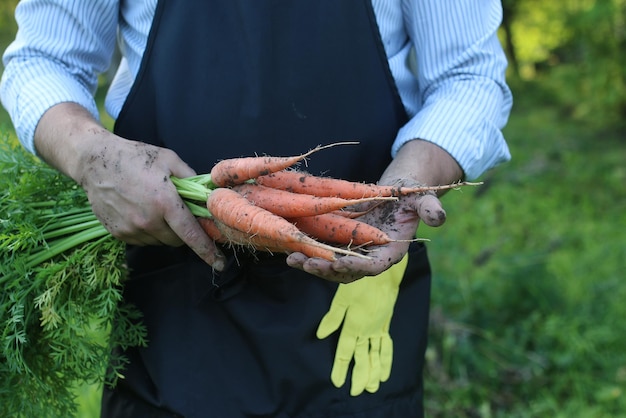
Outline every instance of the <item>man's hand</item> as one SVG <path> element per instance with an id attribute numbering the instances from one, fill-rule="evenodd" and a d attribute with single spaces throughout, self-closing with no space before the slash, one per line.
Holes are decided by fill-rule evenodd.
<path id="1" fill-rule="evenodd" d="M 224 268 L 224 257 L 204 231 L 181 199 L 170 179 L 172 175 L 182 178 L 194 175 L 194 171 L 172 151 L 143 143 L 120 138 L 103 128 L 81 107 L 75 104 L 63 103 L 52 108 L 45 113 L 36 129 L 35 140 L 38 154 L 46 161 L 78 182 L 85 190 L 95 214 L 110 233 L 118 239 L 134 245 L 163 245 L 178 246 L 186 244 L 204 260 L 218 270 Z"/>
<path id="2" fill-rule="evenodd" d="M 370 247 L 367 254 L 371 259 L 366 259 L 350 256 L 341 257 L 332 262 L 317 258 L 308 258 L 300 253 L 291 254 L 286 261 L 290 266 L 298 268 L 325 279 L 337 282 L 348 283 L 366 276 L 374 276 L 379 274 L 402 259 L 407 252 L 411 240 L 415 240 L 415 235 L 420 219 L 432 226 L 438 226 L 444 223 L 446 215 L 436 195 L 430 194 L 405 196 L 394 202 L 388 202 L 375 208 L 358 219 L 369 224 L 376 226 L 397 241 L 383 246 Z"/>
<path id="3" fill-rule="evenodd" d="M 287 259 L 287 263 L 292 267 L 300 269 L 327 280 L 344 283 L 352 282 L 366 276 L 373 276 L 379 274 L 401 260 L 407 251 L 410 241 L 414 239 L 420 219 L 430 226 L 440 226 L 446 221 L 446 214 L 435 193 L 405 195 L 397 201 L 378 206 L 359 219 L 377 227 L 397 241 L 383 246 L 371 247 L 368 259 L 349 256 L 339 258 L 333 262 L 315 258 L 308 258 L 300 253 L 293 253 Z M 452 183 L 462 178 L 462 171 L 454 159 L 446 152 L 434 144 L 419 140 L 413 140 L 404 145 L 381 178 L 380 184 L 407 186 L 424 185 L 439 185 Z"/>

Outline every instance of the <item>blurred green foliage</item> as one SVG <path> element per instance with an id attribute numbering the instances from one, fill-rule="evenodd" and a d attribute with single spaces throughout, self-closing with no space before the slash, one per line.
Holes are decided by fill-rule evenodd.
<path id="1" fill-rule="evenodd" d="M 539 0 L 502 0 L 506 12 L 501 35 L 511 61 L 511 75 L 527 81 L 544 80 L 552 99 L 559 101 L 563 112 L 574 119 L 583 120 L 598 127 L 613 125 L 626 126 L 626 37 L 626 0 L 563 0 L 556 2 L 547 2 Z"/>
<path id="2" fill-rule="evenodd" d="M 16 31 L 17 27 L 14 17 L 14 11 L 17 4 L 19 0 L 0 0 L 0 47 L 2 47 L 2 51 L 13 37 Z"/>
<path id="3" fill-rule="evenodd" d="M 585 120 L 574 121 L 564 115 L 561 107 L 539 99 L 552 87 L 533 82 L 513 83 L 517 99 L 516 109 L 505 131 L 513 156 L 512 162 L 487 173 L 484 186 L 449 193 L 443 198 L 449 217 L 446 225 L 439 229 L 422 228 L 419 235 L 431 238 L 429 245 L 434 271 L 432 322 L 426 378 L 429 417 L 626 417 L 626 306 L 623 302 L 626 297 L 626 164 L 626 144 L 620 129 L 597 129 Z"/>
<path id="4" fill-rule="evenodd" d="M 13 16 L 15 8 L 19 0 L 0 0 L 0 27 L 5 28 L 10 28 L 14 29 L 15 27 Z"/>

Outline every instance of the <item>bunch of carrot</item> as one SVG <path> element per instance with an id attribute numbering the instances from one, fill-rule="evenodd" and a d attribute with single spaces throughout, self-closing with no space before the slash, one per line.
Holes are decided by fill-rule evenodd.
<path id="1" fill-rule="evenodd" d="M 252 247 L 256 250 L 281 253 L 301 252 L 308 256 L 333 260 L 339 255 L 368 256 L 358 250 L 370 245 L 385 245 L 393 240 L 383 231 L 356 218 L 364 212 L 355 211 L 356 206 L 365 203 L 382 204 L 406 194 L 453 188 L 469 183 L 460 183 L 444 186 L 409 188 L 368 184 L 306 174 L 289 168 L 325 147 L 318 147 L 304 154 L 287 157 L 276 157 L 268 156 L 233 158 L 218 162 L 210 171 L 206 203 L 210 215 L 197 217 L 208 235 L 218 242 Z"/>

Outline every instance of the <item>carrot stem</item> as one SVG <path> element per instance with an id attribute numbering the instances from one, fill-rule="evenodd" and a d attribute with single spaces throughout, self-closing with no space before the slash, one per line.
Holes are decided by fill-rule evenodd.
<path id="1" fill-rule="evenodd" d="M 109 235 L 109 232 L 100 223 L 100 225 L 92 227 L 81 232 L 52 242 L 47 248 L 43 249 L 29 257 L 26 266 L 29 269 L 34 267 L 68 250 L 86 242 Z"/>

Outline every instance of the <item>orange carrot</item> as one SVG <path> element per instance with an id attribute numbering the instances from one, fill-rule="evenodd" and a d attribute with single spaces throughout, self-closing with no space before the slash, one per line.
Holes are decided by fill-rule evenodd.
<path id="1" fill-rule="evenodd" d="M 284 170 L 260 176 L 254 181 L 258 184 L 287 191 L 325 197 L 331 196 L 347 199 L 355 199 L 371 197 L 385 197 L 400 196 L 408 194 L 451 189 L 467 185 L 477 185 L 481 183 L 459 182 L 454 184 L 439 186 L 401 187 L 397 186 L 388 186 L 355 182 L 339 179 L 317 176 L 293 170 Z"/>
<path id="2" fill-rule="evenodd" d="M 271 252 L 285 252 L 285 249 L 274 247 L 270 240 L 264 239 L 258 235 L 252 236 L 227 226 L 213 218 L 200 217 L 198 220 L 206 233 L 215 241 L 219 243 L 233 245 L 233 244 L 251 247 L 257 250 Z M 329 251 L 324 255 L 327 257 L 334 257 L 333 253 Z"/>
<path id="3" fill-rule="evenodd" d="M 347 245 L 383 245 L 394 241 L 385 232 L 373 226 L 361 221 L 332 213 L 328 213 L 315 216 L 290 219 L 300 230 L 324 242 Z"/>
<path id="4" fill-rule="evenodd" d="M 277 246 L 276 242 L 258 235 L 251 235 L 228 226 L 221 222 L 217 221 L 213 218 L 199 217 L 198 221 L 206 233 L 215 241 L 219 243 L 233 245 L 240 245 L 262 251 L 273 253 L 288 253 L 297 251 L 300 252 L 306 251 L 310 257 L 314 256 L 329 260 L 333 260 L 335 256 L 334 252 L 328 249 L 322 248 L 309 248 L 305 250 L 305 245 L 300 246 L 295 243 L 281 247 Z"/>
<path id="5" fill-rule="evenodd" d="M 319 257 L 331 260 L 335 260 L 335 254 L 342 254 L 368 258 L 356 252 L 335 247 L 319 242 L 303 233 L 293 224 L 283 218 L 253 204 L 234 190 L 225 188 L 219 188 L 211 191 L 207 200 L 207 207 L 219 227 L 220 222 L 229 227 L 245 233 L 250 237 L 257 237 L 264 240 L 264 244 L 272 247 L 292 252 L 296 251 L 301 252 L 310 257 Z M 332 257 L 328 256 L 328 251 L 332 252 Z"/>
<path id="6" fill-rule="evenodd" d="M 325 259 L 331 261 L 335 259 L 335 250 L 328 247 L 316 246 L 312 247 L 309 243 L 303 242 L 290 242 L 278 244 L 270 239 L 257 235 L 250 235 L 243 232 L 239 231 L 216 220 L 215 225 L 222 233 L 222 237 L 225 237 L 225 243 L 240 245 L 251 248 L 255 250 L 273 253 L 284 253 L 289 254 L 295 252 L 301 252 L 310 257 L 315 257 Z"/>
<path id="7" fill-rule="evenodd" d="M 228 241 L 227 237 L 221 232 L 213 218 L 201 217 L 196 217 L 199 223 L 207 235 L 215 241 L 221 243 L 227 243 Z"/>
<path id="8" fill-rule="evenodd" d="M 210 173 L 212 182 L 219 187 L 226 187 L 244 183 L 251 179 L 285 169 L 303 160 L 310 155 L 323 149 L 338 145 L 349 144 L 355 144 L 352 142 L 342 142 L 323 146 L 319 146 L 305 153 L 299 155 L 286 157 L 267 156 L 234 158 L 222 160 L 214 165 Z"/>
<path id="9" fill-rule="evenodd" d="M 284 190 L 266 187 L 261 185 L 247 183 L 233 187 L 233 188 L 257 206 L 261 207 L 277 215 L 288 218 L 308 216 L 312 216 L 345 208 L 357 204 L 375 201 L 390 200 L 397 200 L 397 198 L 391 197 L 378 197 L 358 199 L 346 199 L 335 197 L 319 197 L 306 194 L 294 193 Z"/>

